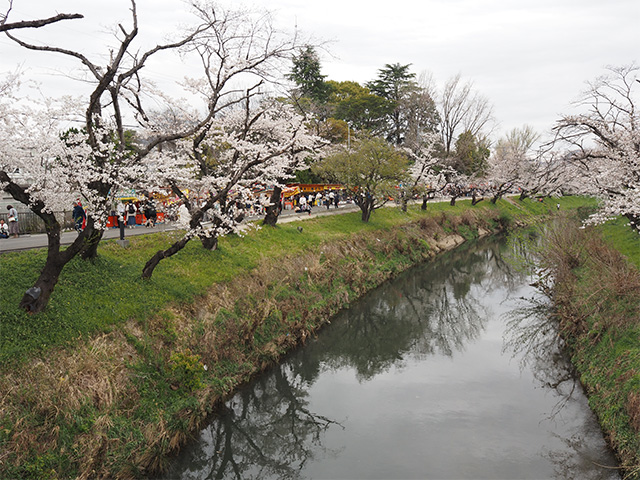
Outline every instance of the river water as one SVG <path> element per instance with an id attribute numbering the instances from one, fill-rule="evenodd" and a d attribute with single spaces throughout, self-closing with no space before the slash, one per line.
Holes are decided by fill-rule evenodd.
<path id="1" fill-rule="evenodd" d="M 578 383 L 571 377 L 566 360 L 553 346 L 554 332 L 540 325 L 522 299 L 536 296 L 530 280 L 508 261 L 508 243 L 493 239 L 473 244 L 413 269 L 374 291 L 342 313 L 312 341 L 235 395 L 216 419 L 173 462 L 166 479 L 206 479 L 223 478 L 256 479 L 618 479 L 615 459 L 607 448 L 601 432 Z M 532 331 L 547 333 L 523 348 L 518 336 L 529 338 Z"/>

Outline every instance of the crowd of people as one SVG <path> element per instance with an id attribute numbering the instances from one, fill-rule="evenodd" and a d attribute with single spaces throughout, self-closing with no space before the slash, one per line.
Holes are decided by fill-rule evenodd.
<path id="1" fill-rule="evenodd" d="M 116 221 L 116 225 L 120 231 L 120 240 L 124 240 L 125 228 L 135 228 L 137 225 L 137 215 L 142 214 L 143 216 L 142 221 L 144 226 L 148 228 L 155 228 L 157 221 L 157 208 L 154 200 L 150 197 L 146 197 L 143 201 L 134 203 L 131 199 L 118 203 L 115 213 Z"/>
<path id="2" fill-rule="evenodd" d="M 143 200 L 127 199 L 118 202 L 111 214 L 111 220 L 110 225 L 120 229 L 120 239 L 124 240 L 125 228 L 133 229 L 139 225 L 154 229 L 158 221 L 158 208 L 154 199 L 150 196 L 145 196 Z M 315 207 L 325 207 L 328 211 L 331 207 L 338 208 L 341 202 L 348 201 L 344 193 L 338 190 L 299 193 L 287 198 L 282 198 L 283 204 L 293 209 L 295 213 L 305 212 L 311 214 L 311 209 Z M 0 239 L 18 238 L 19 232 L 18 211 L 11 205 L 7 205 L 8 212 L 7 220 L 0 219 Z M 71 214 L 74 230 L 79 233 L 85 229 L 87 218 L 86 212 L 79 198 L 73 202 Z M 270 198 L 264 194 L 260 197 L 256 197 L 256 203 L 247 206 L 250 216 L 264 215 Z M 172 205 L 169 203 L 162 206 L 165 221 L 177 220 L 177 213 L 172 210 Z"/>
<path id="3" fill-rule="evenodd" d="M 332 206 L 338 209 L 341 198 L 341 192 L 332 190 L 328 192 L 324 192 L 318 191 L 319 192 L 302 193 L 295 195 L 292 199 L 292 204 L 295 212 L 299 213 L 304 212 L 311 214 L 312 207 L 320 207 L 324 206 L 328 210 Z"/>

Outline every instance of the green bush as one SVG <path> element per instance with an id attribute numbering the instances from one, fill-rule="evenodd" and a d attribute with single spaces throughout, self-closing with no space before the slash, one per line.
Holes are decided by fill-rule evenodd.
<path id="1" fill-rule="evenodd" d="M 172 353 L 170 358 L 169 365 L 171 376 L 171 383 L 189 391 L 193 391 L 203 387 L 203 378 L 206 367 L 202 364 L 200 356 L 192 353 L 188 348 L 186 351 Z"/>

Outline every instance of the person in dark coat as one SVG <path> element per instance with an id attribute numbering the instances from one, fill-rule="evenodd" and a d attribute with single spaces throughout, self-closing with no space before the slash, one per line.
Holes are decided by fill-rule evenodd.
<path id="1" fill-rule="evenodd" d="M 78 202 L 74 202 L 73 205 L 72 217 L 74 221 L 75 225 L 75 229 L 78 233 L 82 232 L 84 223 L 86 216 L 86 214 L 82 206 Z"/>
<path id="2" fill-rule="evenodd" d="M 147 199 L 144 204 L 143 207 L 144 214 L 146 218 L 145 227 L 155 227 L 157 219 L 157 211 L 154 203 L 151 199 Z"/>

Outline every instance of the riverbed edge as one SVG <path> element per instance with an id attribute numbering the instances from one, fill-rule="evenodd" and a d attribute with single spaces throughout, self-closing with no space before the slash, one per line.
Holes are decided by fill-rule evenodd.
<path id="1" fill-rule="evenodd" d="M 561 233 L 555 232 L 547 250 L 546 268 L 553 273 L 554 283 L 549 291 L 560 332 L 589 402 L 589 406 L 597 417 L 608 444 L 619 460 L 622 477 L 626 480 L 640 479 L 640 340 L 640 325 L 638 313 L 640 309 L 640 268 L 604 237 L 623 233 L 621 229 L 629 230 L 629 226 L 613 222 L 603 226 L 584 229 L 577 225 L 563 224 Z M 636 234 L 633 245 L 639 246 Z"/>

